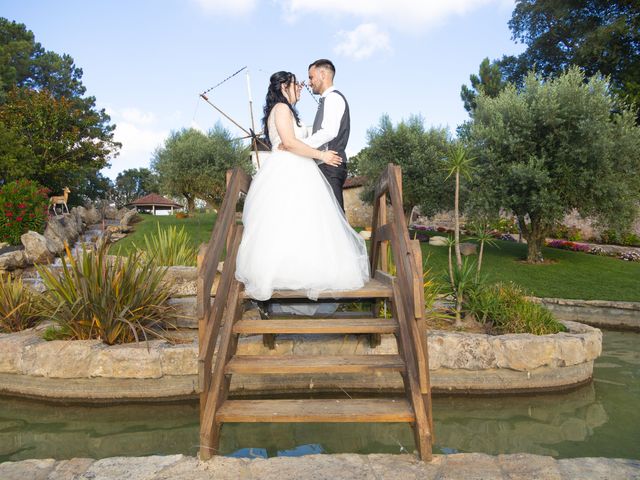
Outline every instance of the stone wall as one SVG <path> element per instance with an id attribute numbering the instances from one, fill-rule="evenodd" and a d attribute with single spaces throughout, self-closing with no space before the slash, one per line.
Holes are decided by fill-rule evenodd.
<path id="1" fill-rule="evenodd" d="M 86 401 L 137 400 L 160 400 L 193 397 L 198 393 L 197 340 L 175 343 L 157 340 L 135 344 L 108 346 L 98 341 L 43 341 L 40 328 L 13 334 L 0 334 L 0 392 L 42 398 Z M 514 392 L 561 389 L 591 380 L 594 359 L 600 355 L 602 338 L 600 330 L 573 322 L 566 322 L 570 332 L 544 336 L 524 335 L 495 336 L 434 331 L 428 337 L 432 387 L 434 391 L 484 393 L 497 391 Z M 233 391 L 251 394 L 300 390 L 333 391 L 338 383 L 351 391 L 402 390 L 402 383 L 398 373 L 362 376 L 314 375 L 291 375 L 284 378 L 234 375 L 231 387 Z M 301 336 L 279 335 L 275 352 L 263 346 L 261 336 L 240 337 L 238 354 L 284 355 L 349 354 L 392 354 L 397 352 L 395 339 L 392 335 L 383 336 L 381 345 L 372 350 L 362 336 L 349 335 L 321 336 Z"/>
<path id="2" fill-rule="evenodd" d="M 640 303 L 634 302 L 619 302 L 596 300 L 587 301 L 581 300 L 546 298 L 532 299 L 542 304 L 554 314 L 559 320 L 578 321 L 593 326 L 607 328 L 624 329 L 640 331 Z"/>
<path id="3" fill-rule="evenodd" d="M 373 210 L 372 205 L 366 203 L 360 199 L 360 194 L 363 192 L 364 186 L 356 186 L 358 187 L 346 188 L 343 192 L 344 202 L 347 219 L 352 227 L 371 227 L 372 215 Z"/>

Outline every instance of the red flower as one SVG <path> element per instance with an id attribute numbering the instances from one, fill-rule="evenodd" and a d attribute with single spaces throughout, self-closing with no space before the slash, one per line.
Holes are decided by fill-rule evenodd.
<path id="1" fill-rule="evenodd" d="M 20 220 L 21 222 L 23 218 L 22 216 L 18 216 L 17 218 L 16 216 L 16 221 L 20 222 Z"/>
<path id="2" fill-rule="evenodd" d="M 8 217 L 12 217 L 13 215 L 13 213 L 11 212 L 6 212 L 6 216 Z"/>
<path id="3" fill-rule="evenodd" d="M 23 209 L 27 208 L 26 207 L 26 204 L 22 203 L 20 203 L 19 205 L 18 203 L 18 208 Z"/>

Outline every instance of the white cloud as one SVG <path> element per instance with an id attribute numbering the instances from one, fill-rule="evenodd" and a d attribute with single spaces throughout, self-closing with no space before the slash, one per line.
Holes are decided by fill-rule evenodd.
<path id="1" fill-rule="evenodd" d="M 481 6 L 494 3 L 502 7 L 508 1 L 513 5 L 513 0 L 383 0 L 315 0 L 311 2 L 307 0 L 279 0 L 288 19 L 294 19 L 299 16 L 307 14 L 338 15 L 350 15 L 359 19 L 372 20 L 384 25 L 404 30 L 408 28 L 414 30 L 436 25 L 453 15 L 463 15 Z"/>
<path id="2" fill-rule="evenodd" d="M 167 130 L 158 126 L 156 116 L 151 112 L 145 112 L 136 108 L 125 108 L 118 110 L 106 108 L 106 112 L 110 115 L 112 122 L 116 124 L 116 128 L 114 132 L 114 140 L 122 144 L 119 155 L 111 160 L 111 167 L 104 173 L 113 179 L 122 171 L 126 169 L 148 167 L 154 151 L 163 144 L 169 134 Z"/>
<path id="3" fill-rule="evenodd" d="M 366 23 L 360 25 L 352 31 L 340 31 L 337 35 L 341 42 L 334 48 L 334 53 L 358 60 L 361 60 L 370 57 L 375 53 L 379 51 L 391 51 L 388 34 L 380 30 L 376 24 L 372 23 Z"/>
<path id="4" fill-rule="evenodd" d="M 194 0 L 206 13 L 217 13 L 231 15 L 243 15 L 251 12 L 256 7 L 258 0 Z"/>

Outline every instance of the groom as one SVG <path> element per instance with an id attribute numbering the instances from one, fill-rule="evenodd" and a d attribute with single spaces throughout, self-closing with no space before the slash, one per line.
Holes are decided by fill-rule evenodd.
<path id="1" fill-rule="evenodd" d="M 335 73 L 335 67 L 329 59 L 319 59 L 309 65 L 308 72 L 309 84 L 313 93 L 321 95 L 313 125 L 312 136 L 302 140 L 310 146 L 322 150 L 334 150 L 342 157 L 342 164 L 336 167 L 320 162 L 319 167 L 327 179 L 340 206 L 344 211 L 343 190 L 343 185 L 347 177 L 347 158 L 345 150 L 348 142 L 350 130 L 350 116 L 348 104 L 343 94 L 336 90 L 333 84 Z"/>

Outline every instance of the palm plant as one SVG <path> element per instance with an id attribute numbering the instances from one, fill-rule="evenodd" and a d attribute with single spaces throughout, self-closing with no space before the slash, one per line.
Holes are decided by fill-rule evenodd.
<path id="1" fill-rule="evenodd" d="M 471 175 L 473 168 L 474 157 L 468 156 L 467 151 L 461 143 L 457 142 L 451 147 L 449 156 L 445 158 L 445 167 L 448 171 L 447 180 L 453 175 L 455 180 L 454 213 L 455 226 L 454 230 L 456 261 L 458 268 L 462 268 L 462 258 L 460 250 L 460 229 L 459 208 L 460 186 L 460 179 L 463 175 L 467 180 L 471 180 Z"/>
<path id="2" fill-rule="evenodd" d="M 472 230 L 474 234 L 474 239 L 480 242 L 480 246 L 476 274 L 476 282 L 480 282 L 480 275 L 482 264 L 484 248 L 485 244 L 497 247 L 497 243 L 491 234 L 491 231 L 487 222 L 476 222 L 472 224 Z"/>

